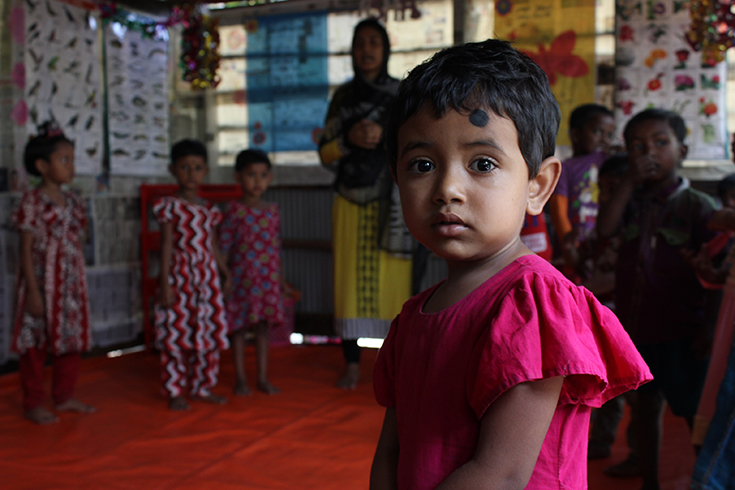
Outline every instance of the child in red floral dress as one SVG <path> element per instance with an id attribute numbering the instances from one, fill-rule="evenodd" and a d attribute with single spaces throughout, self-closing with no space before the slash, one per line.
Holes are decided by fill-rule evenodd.
<path id="1" fill-rule="evenodd" d="M 23 389 L 23 408 L 25 418 L 39 424 L 49 424 L 58 421 L 56 415 L 44 407 L 43 368 L 48 353 L 52 358 L 53 372 L 52 397 L 57 411 L 92 413 L 96 409 L 73 397 L 82 353 L 90 348 L 89 313 L 83 255 L 81 243 L 86 224 L 85 204 L 78 196 L 62 189 L 63 185 L 72 182 L 74 175 L 74 146 L 53 123 L 46 123 L 39 129 L 39 134 L 27 143 L 24 155 L 24 165 L 29 174 L 42 177 L 41 185 L 25 193 L 13 214 L 13 223 L 20 233 L 21 245 L 21 265 L 16 296 L 16 307 L 12 348 L 20 354 L 19 373 Z"/>

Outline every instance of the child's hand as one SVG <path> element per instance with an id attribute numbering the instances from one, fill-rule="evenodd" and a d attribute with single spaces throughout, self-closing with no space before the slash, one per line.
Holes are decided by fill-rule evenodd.
<path id="1" fill-rule="evenodd" d="M 44 315 L 44 308 L 42 296 L 38 290 L 32 290 L 34 289 L 28 291 L 28 294 L 26 302 L 26 310 L 28 314 L 35 318 L 42 318 Z"/>
<path id="2" fill-rule="evenodd" d="M 361 148 L 372 149 L 376 148 L 380 141 L 383 130 L 382 126 L 372 121 L 363 119 L 351 128 L 348 134 L 348 138 L 351 143 Z"/>
<path id="3" fill-rule="evenodd" d="M 224 271 L 220 271 L 220 278 L 224 297 L 228 299 L 231 294 L 233 289 L 233 284 L 231 274 L 226 270 Z"/>
<path id="4" fill-rule="evenodd" d="M 166 283 L 161 284 L 159 292 L 159 303 L 162 307 L 167 308 L 172 306 L 174 302 L 173 295 L 170 284 Z"/>
<path id="5" fill-rule="evenodd" d="M 635 185 L 641 184 L 647 180 L 652 175 L 656 173 L 656 164 L 652 157 L 648 155 L 642 155 L 629 160 L 629 167 L 625 178 L 630 182 Z"/>

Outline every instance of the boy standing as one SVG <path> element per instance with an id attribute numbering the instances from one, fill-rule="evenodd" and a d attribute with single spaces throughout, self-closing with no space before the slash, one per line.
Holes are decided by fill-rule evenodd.
<path id="1" fill-rule="evenodd" d="M 687 179 L 678 176 L 676 169 L 687 155 L 687 147 L 683 142 L 687 132 L 684 122 L 676 113 L 659 109 L 648 109 L 634 116 L 626 125 L 624 136 L 629 157 L 629 170 L 612 198 L 600 211 L 597 223 L 598 234 L 604 239 L 621 230 L 621 242 L 616 269 L 615 301 L 617 313 L 652 372 L 655 380 L 638 390 L 640 416 L 638 439 L 644 490 L 658 490 L 658 457 L 660 444 L 661 418 L 665 399 L 675 415 L 684 417 L 691 426 L 701 392 L 707 367 L 708 331 L 705 316 L 707 294 L 681 252 L 688 250 L 699 250 L 714 234 L 706 228 L 708 220 L 715 208 L 712 198 L 691 188 Z"/>

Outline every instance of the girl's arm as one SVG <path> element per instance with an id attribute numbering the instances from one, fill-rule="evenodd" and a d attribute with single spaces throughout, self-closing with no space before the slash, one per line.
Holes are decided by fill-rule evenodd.
<path id="1" fill-rule="evenodd" d="M 397 421 L 395 408 L 387 408 L 381 433 L 373 460 L 370 477 L 370 490 L 392 490 L 397 489 L 397 468 L 399 449 L 397 426 Z"/>
<path id="2" fill-rule="evenodd" d="M 221 252 L 219 246 L 218 238 L 215 232 L 212 236 L 212 244 L 213 252 L 221 277 L 222 288 L 224 296 L 229 296 L 232 286 L 232 282 L 231 277 L 227 263 L 227 259 Z"/>
<path id="3" fill-rule="evenodd" d="M 27 231 L 21 231 L 21 273 L 27 287 L 26 310 L 31 316 L 38 318 L 43 317 L 44 313 L 44 308 L 43 299 L 34 270 L 33 263 L 32 252 L 33 236 L 31 232 Z"/>
<path id="4" fill-rule="evenodd" d="M 530 479 L 547 432 L 556 409 L 564 377 L 559 376 L 553 378 L 521 383 L 509 389 L 490 405 L 482 419 L 478 444 L 473 459 L 454 471 L 436 490 L 465 489 L 487 489 L 500 490 L 521 489 L 525 488 Z"/>
<path id="5" fill-rule="evenodd" d="M 159 279 L 160 292 L 159 295 L 159 302 L 162 307 L 170 307 L 173 303 L 173 297 L 169 281 L 169 277 L 171 266 L 171 261 L 173 245 L 173 222 L 165 222 L 161 224 L 161 267 Z"/>
<path id="6" fill-rule="evenodd" d="M 550 197 L 549 202 L 550 214 L 559 244 L 563 243 L 567 234 L 572 231 L 572 225 L 568 217 L 568 197 L 559 194 L 555 194 Z"/>

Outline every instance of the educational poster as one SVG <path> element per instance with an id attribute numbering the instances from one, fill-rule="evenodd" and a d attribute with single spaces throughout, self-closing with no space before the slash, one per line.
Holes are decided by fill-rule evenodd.
<path id="1" fill-rule="evenodd" d="M 160 37 L 153 38 L 115 22 L 110 22 L 105 29 L 105 38 L 109 132 L 110 164 L 110 173 L 116 175 L 160 175 L 166 173 L 169 159 L 168 42 L 165 30 L 160 31 Z"/>
<path id="2" fill-rule="evenodd" d="M 99 30 L 100 23 L 96 12 L 54 0 L 24 1 L 25 11 L 25 51 L 24 55 L 26 78 L 24 95 L 28 113 L 26 128 L 29 135 L 36 134 L 38 125 L 50 120 L 55 120 L 68 138 L 75 142 L 75 169 L 78 174 L 98 174 L 102 171 L 103 147 L 103 114 Z"/>
<path id="3" fill-rule="evenodd" d="M 726 148 L 727 144 L 725 99 L 726 67 L 724 62 L 719 63 L 691 49 L 684 36 L 690 23 L 689 3 L 676 0 L 665 0 L 648 2 L 640 0 L 618 0 L 616 7 L 617 36 L 616 47 L 617 84 L 615 113 L 618 131 L 622 132 L 625 124 L 634 114 L 649 107 L 657 107 L 675 111 L 683 117 L 688 129 L 687 144 L 689 148 L 688 159 L 726 159 Z"/>
<path id="4" fill-rule="evenodd" d="M 554 94 L 560 106 L 562 117 L 557 144 L 570 145 L 568 134 L 568 119 L 573 109 L 579 105 L 594 102 L 595 66 L 595 0 L 578 0 L 571 2 L 560 0 L 496 0 L 495 5 L 495 31 L 497 38 L 513 42 L 515 46 L 531 57 L 547 74 Z"/>
<path id="5" fill-rule="evenodd" d="M 247 37 L 247 65 L 246 69 L 248 109 L 248 131 L 251 140 L 242 144 L 269 152 L 315 151 L 319 133 L 323 125 L 329 101 L 328 96 L 327 15 L 323 12 L 268 17 L 255 19 L 246 23 Z"/>

